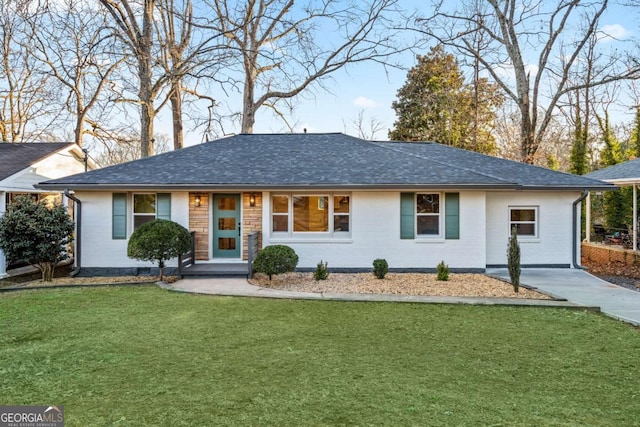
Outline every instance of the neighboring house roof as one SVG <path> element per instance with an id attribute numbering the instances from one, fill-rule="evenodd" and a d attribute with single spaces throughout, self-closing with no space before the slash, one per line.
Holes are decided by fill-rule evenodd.
<path id="1" fill-rule="evenodd" d="M 36 163 L 46 157 L 58 151 L 73 145 L 73 143 L 0 143 L 0 181 Z"/>
<path id="2" fill-rule="evenodd" d="M 341 134 L 242 134 L 126 163 L 42 183 L 38 187 L 56 189 L 177 189 L 256 188 L 265 189 L 308 188 L 437 188 L 606 189 L 614 186 L 596 180 L 484 155 L 433 143 L 372 142 Z"/>
<path id="3" fill-rule="evenodd" d="M 586 174 L 585 176 L 595 179 L 611 182 L 618 184 L 640 184 L 640 158 L 638 158 L 618 164 Z"/>

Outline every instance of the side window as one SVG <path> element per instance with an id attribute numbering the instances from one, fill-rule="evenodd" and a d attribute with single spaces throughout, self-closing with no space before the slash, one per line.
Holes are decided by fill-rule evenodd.
<path id="1" fill-rule="evenodd" d="M 156 194 L 133 194 L 133 226 L 134 230 L 146 223 L 156 219 L 156 211 L 157 207 L 156 200 Z"/>
<path id="2" fill-rule="evenodd" d="M 289 214 L 289 197 L 286 195 L 275 195 L 272 199 L 272 232 L 288 232 Z"/>
<path id="3" fill-rule="evenodd" d="M 347 195 L 338 195 L 333 197 L 334 201 L 333 210 L 333 228 L 334 232 L 350 232 L 350 197 Z"/>
<path id="4" fill-rule="evenodd" d="M 509 233 L 515 226 L 518 236 L 534 237 L 538 237 L 538 207 L 509 207 Z"/>
<path id="5" fill-rule="evenodd" d="M 440 193 L 418 193 L 416 196 L 416 227 L 417 235 L 432 236 L 436 236 L 440 235 Z"/>

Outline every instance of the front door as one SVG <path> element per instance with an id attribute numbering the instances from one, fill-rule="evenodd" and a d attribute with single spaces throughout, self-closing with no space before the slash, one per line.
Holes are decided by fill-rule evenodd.
<path id="1" fill-rule="evenodd" d="M 241 235 L 240 208 L 240 194 L 213 194 L 213 258 L 240 258 Z"/>

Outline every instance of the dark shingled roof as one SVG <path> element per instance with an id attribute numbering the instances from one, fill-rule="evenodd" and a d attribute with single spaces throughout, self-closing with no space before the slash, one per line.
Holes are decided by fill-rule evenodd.
<path id="1" fill-rule="evenodd" d="M 613 187 L 600 181 L 479 154 L 434 143 L 371 142 L 342 134 L 242 134 L 122 164 L 49 181 L 39 185 L 43 188 L 64 189 L 116 189 L 139 188 L 173 189 L 256 188 L 267 189 L 290 188 L 446 188 L 501 188 L 566 189 L 607 188 Z"/>
<path id="2" fill-rule="evenodd" d="M 0 143 L 0 180 L 3 180 L 12 175 L 24 169 L 46 157 L 73 144 L 71 143 Z"/>
<path id="3" fill-rule="evenodd" d="M 602 180 L 612 180 L 633 181 L 640 182 L 640 158 L 631 160 L 586 174 L 585 176 L 590 178 Z"/>

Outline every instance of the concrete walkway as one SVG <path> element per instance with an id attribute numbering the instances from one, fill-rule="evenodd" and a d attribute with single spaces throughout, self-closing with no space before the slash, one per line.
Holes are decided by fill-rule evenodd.
<path id="1" fill-rule="evenodd" d="M 527 269 L 522 271 L 521 282 L 555 298 L 561 298 L 582 306 L 598 306 L 604 314 L 635 325 L 640 326 L 640 292 L 617 286 L 596 277 L 582 270 L 572 269 Z M 507 269 L 490 269 L 486 274 L 490 276 L 508 280 L 509 276 Z"/>
<path id="2" fill-rule="evenodd" d="M 460 304 L 485 305 L 534 306 L 557 307 L 568 307 L 573 308 L 582 307 L 567 301 L 539 300 L 528 299 L 506 298 L 451 297 L 441 296 L 422 296 L 379 294 L 352 294 L 297 292 L 272 289 L 252 285 L 242 278 L 209 278 L 205 279 L 185 279 L 163 286 L 168 289 L 183 292 L 227 296 L 237 296 L 271 298 L 344 301 L 366 301 L 389 302 L 423 303 Z M 589 308 L 597 310 L 597 306 Z"/>

